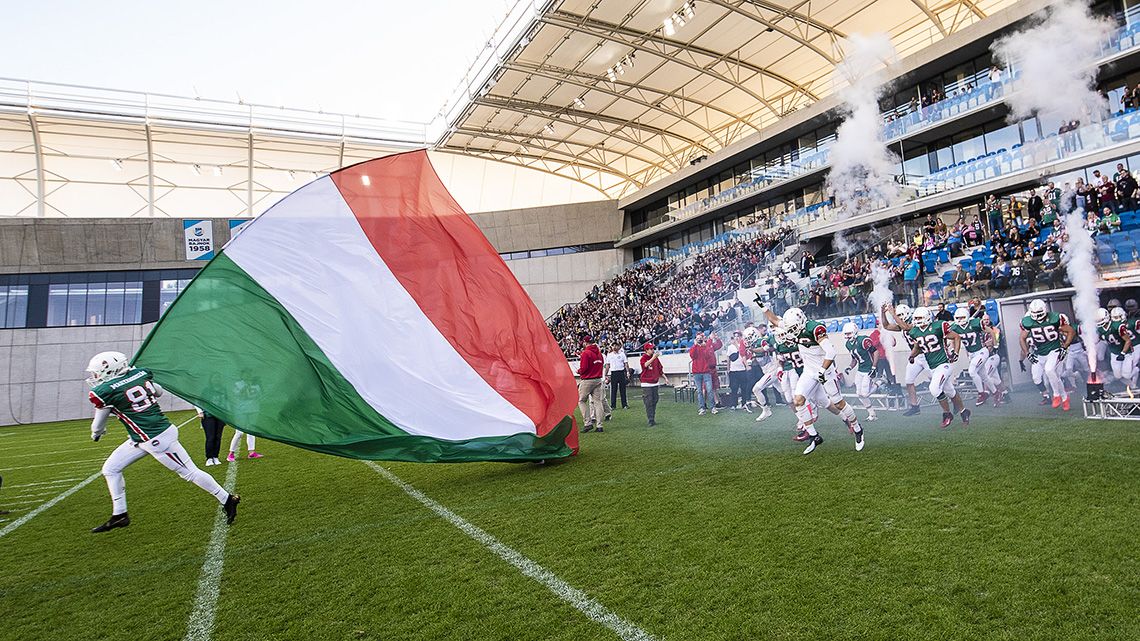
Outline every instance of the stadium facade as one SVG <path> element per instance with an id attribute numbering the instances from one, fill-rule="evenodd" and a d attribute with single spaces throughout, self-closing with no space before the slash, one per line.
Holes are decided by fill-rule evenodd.
<path id="1" fill-rule="evenodd" d="M 823 186 L 839 114 L 833 81 L 818 63 L 829 55 L 820 38 L 835 40 L 844 32 L 810 16 L 794 17 L 809 33 L 796 39 L 758 8 L 751 16 L 733 2 L 715 3 L 717 24 L 795 42 L 795 51 L 818 57 L 809 73 L 768 92 L 739 81 L 750 106 L 721 107 L 742 97 L 723 93 L 724 101 L 661 96 L 661 77 L 620 80 L 613 64 L 599 73 L 575 75 L 557 58 L 546 67 L 535 60 L 557 31 L 631 48 L 641 68 L 651 56 L 697 57 L 708 53 L 690 40 L 686 54 L 660 34 L 638 40 L 635 27 L 616 28 L 598 17 L 577 16 L 566 3 L 551 3 L 519 23 L 497 60 L 472 78 L 463 100 L 452 106 L 451 124 L 437 140 L 417 126 L 250 107 L 236 109 L 184 99 L 140 103 L 100 89 L 62 95 L 40 90 L 35 105 L 9 84 L 0 114 L 0 353 L 0 395 L 10 409 L 0 422 L 35 422 L 84 416 L 82 369 L 90 352 L 115 348 L 129 353 L 203 262 L 187 258 L 185 221 L 206 221 L 219 248 L 236 226 L 317 175 L 357 161 L 419 146 L 534 169 L 548 175 L 577 180 L 607 200 L 479 212 L 472 214 L 545 315 L 581 299 L 588 289 L 634 261 L 662 257 L 733 229 L 752 229 L 762 222 L 792 225 L 811 252 L 827 253 L 833 233 L 899 224 L 929 213 L 973 212 L 985 194 L 1010 194 L 1056 176 L 1058 183 L 1121 163 L 1140 171 L 1140 118 L 1124 113 L 1082 130 L 1079 142 L 1062 144 L 1057 123 L 1034 118 L 1010 124 L 1006 99 L 1016 88 L 1016 69 L 993 82 L 989 46 L 1044 6 L 1044 2 L 962 4 L 980 8 L 952 24 L 921 10 L 922 3 L 901 3 L 925 16 L 922 28 L 901 18 L 891 22 L 896 45 L 907 56 L 890 68 L 891 94 L 884 99 L 889 147 L 900 157 L 898 172 L 906 200 L 853 219 L 838 220 Z M 1097 12 L 1117 16 L 1122 25 L 1103 49 L 1100 83 L 1115 107 L 1121 89 L 1140 81 L 1140 31 L 1133 31 L 1122 7 L 1104 3 Z M 530 82 L 546 77 L 572 106 L 545 109 L 539 95 L 526 106 L 502 101 L 514 77 Z M 669 99 L 679 102 L 671 121 L 650 125 L 604 111 L 623 101 L 636 102 L 663 119 Z M 946 98 L 915 111 L 910 101 L 933 86 Z M 703 62 L 703 71 L 732 91 L 731 74 Z M 599 86 L 614 96 L 602 107 Z M 723 123 L 706 118 L 723 111 Z"/>

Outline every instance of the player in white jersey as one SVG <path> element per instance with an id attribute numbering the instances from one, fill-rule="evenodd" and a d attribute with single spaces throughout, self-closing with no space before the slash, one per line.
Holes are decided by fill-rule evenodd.
<path id="1" fill-rule="evenodd" d="M 822 406 L 841 418 L 855 437 L 855 449 L 860 452 L 865 445 L 864 432 L 853 409 L 843 398 L 838 383 L 838 373 L 834 362 L 837 355 L 835 347 L 828 337 L 826 327 L 816 321 L 809 320 L 799 307 L 790 308 L 782 318 L 762 306 L 764 312 L 772 325 L 782 327 L 799 346 L 798 352 L 804 363 L 804 371 L 795 388 L 793 399 L 798 417 L 803 423 L 809 438 L 804 454 L 810 454 L 823 440 L 814 427 L 818 417 L 818 407 Z"/>
<path id="2" fill-rule="evenodd" d="M 881 310 L 882 321 L 884 329 L 901 332 L 908 348 L 913 350 L 915 343 L 909 333 L 912 328 L 913 311 L 907 304 L 900 304 L 896 307 L 892 307 L 888 304 L 884 304 Z M 918 398 L 916 386 L 919 379 L 924 373 L 930 376 L 931 372 L 925 359 L 914 359 L 914 362 L 908 363 L 903 380 L 908 394 L 909 408 L 902 415 L 911 416 L 919 414 L 921 410 Z M 888 319 L 888 311 L 891 315 L 893 322 Z"/>

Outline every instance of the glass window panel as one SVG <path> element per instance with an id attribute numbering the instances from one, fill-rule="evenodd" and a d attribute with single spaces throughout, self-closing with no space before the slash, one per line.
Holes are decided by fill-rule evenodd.
<path id="1" fill-rule="evenodd" d="M 997 130 L 987 132 L 984 137 L 985 141 L 985 148 L 987 152 L 996 152 L 1002 149 L 1010 150 L 1013 146 L 1022 142 L 1020 128 L 1018 124 L 1013 124 L 995 129 Z"/>
<path id="2" fill-rule="evenodd" d="M 14 304 L 9 308 L 9 286 L 5 285 L 0 285 L 0 328 L 6 328 L 11 327 L 10 316 L 13 316 Z"/>
<path id="3" fill-rule="evenodd" d="M 178 293 L 178 280 L 166 279 L 161 281 L 160 286 L 160 315 L 165 313 L 176 297 Z"/>
<path id="4" fill-rule="evenodd" d="M 67 309 L 65 323 L 68 326 L 82 326 L 86 324 L 86 296 L 88 285 L 85 283 L 72 283 L 68 286 L 67 295 Z"/>
<path id="5" fill-rule="evenodd" d="M 124 291 L 127 283 L 119 282 L 112 282 L 107 285 L 106 292 L 104 325 L 123 324 Z"/>
<path id="6" fill-rule="evenodd" d="M 87 285 L 86 300 L 86 310 L 85 325 L 100 325 L 105 324 L 105 316 L 107 285 L 104 283 L 92 283 Z"/>
<path id="7" fill-rule="evenodd" d="M 62 326 L 66 325 L 67 314 L 68 284 L 49 284 L 47 326 L 52 327 Z"/>
<path id="8" fill-rule="evenodd" d="M 143 285 L 141 281 L 129 282 L 124 284 L 123 318 L 122 322 L 126 324 L 137 324 L 141 323 L 141 315 L 143 292 Z"/>

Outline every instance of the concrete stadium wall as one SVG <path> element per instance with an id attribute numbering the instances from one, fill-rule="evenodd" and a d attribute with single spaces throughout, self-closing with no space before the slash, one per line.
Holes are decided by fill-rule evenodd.
<path id="1" fill-rule="evenodd" d="M 613 242 L 620 236 L 623 214 L 617 207 L 617 201 L 604 200 L 547 207 L 530 208 L 470 214 L 474 221 L 500 253 L 604 242 Z"/>
<path id="2" fill-rule="evenodd" d="M 614 273 L 624 265 L 624 251 L 616 249 L 536 258 L 520 259 L 507 261 L 508 266 L 526 290 L 543 316 L 547 317 L 564 304 L 581 301 L 592 287 Z"/>
<path id="3" fill-rule="evenodd" d="M 91 417 L 94 411 L 87 398 L 88 386 L 85 381 L 85 368 L 91 356 L 101 351 L 116 350 L 131 356 L 154 325 L 133 325 L 7 330 L 0 331 L 0 403 L 0 425 L 64 420 Z M 168 394 L 159 399 L 163 410 L 190 409 L 189 404 Z"/>

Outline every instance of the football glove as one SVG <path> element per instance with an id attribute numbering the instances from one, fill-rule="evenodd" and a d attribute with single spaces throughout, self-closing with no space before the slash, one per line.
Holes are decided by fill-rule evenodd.
<path id="1" fill-rule="evenodd" d="M 1058 353 L 1058 361 L 1064 361 L 1068 354 L 1068 348 L 1062 347 Z"/>
<path id="2" fill-rule="evenodd" d="M 948 359 L 950 363 L 953 363 L 957 361 L 959 356 L 958 352 L 948 352 L 947 355 Z"/>
<path id="3" fill-rule="evenodd" d="M 1032 364 L 1036 364 L 1037 363 L 1039 359 L 1037 354 L 1036 353 L 1033 353 L 1029 354 L 1028 359 Z"/>
<path id="4" fill-rule="evenodd" d="M 827 377 L 825 372 L 824 371 L 820 371 L 817 377 L 818 382 L 822 384 L 826 383 L 827 381 Z"/>
<path id="5" fill-rule="evenodd" d="M 1115 356 L 1115 360 L 1120 361 L 1124 361 L 1126 358 L 1125 354 L 1122 353 Z"/>
<path id="6" fill-rule="evenodd" d="M 1021 372 L 1025 373 L 1027 369 L 1025 365 L 1024 359 L 1018 361 L 1019 367 Z"/>
<path id="7" fill-rule="evenodd" d="M 908 358 L 908 362 L 912 365 L 915 361 L 915 357 L 914 355 L 910 355 Z"/>
<path id="8" fill-rule="evenodd" d="M 759 308 L 763 312 L 766 308 L 766 304 L 761 297 L 761 296 L 758 292 L 754 298 L 754 302 Z"/>

